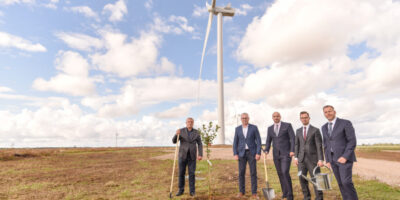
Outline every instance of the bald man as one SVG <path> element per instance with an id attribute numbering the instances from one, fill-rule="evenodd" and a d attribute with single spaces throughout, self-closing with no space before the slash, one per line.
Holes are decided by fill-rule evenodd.
<path id="1" fill-rule="evenodd" d="M 274 162 L 279 178 L 281 184 L 281 188 L 283 193 L 283 198 L 287 198 L 287 200 L 293 200 L 293 196 L 292 181 L 289 173 L 291 164 L 292 156 L 294 156 L 295 146 L 295 138 L 294 131 L 291 124 L 285 122 L 281 122 L 281 116 L 279 112 L 273 112 L 272 118 L 275 123 L 268 128 L 265 152 L 266 156 L 268 155 L 272 142 L 273 146 L 273 158 Z"/>

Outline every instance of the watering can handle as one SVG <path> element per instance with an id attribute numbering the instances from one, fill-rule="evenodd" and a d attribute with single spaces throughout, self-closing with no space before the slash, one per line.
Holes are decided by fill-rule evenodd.
<path id="1" fill-rule="evenodd" d="M 316 169 L 320 167 L 317 165 L 313 170 L 313 175 L 315 176 L 316 175 L 315 172 Z M 324 167 L 329 169 L 331 178 L 332 178 L 332 170 L 328 167 L 324 165 Z"/>

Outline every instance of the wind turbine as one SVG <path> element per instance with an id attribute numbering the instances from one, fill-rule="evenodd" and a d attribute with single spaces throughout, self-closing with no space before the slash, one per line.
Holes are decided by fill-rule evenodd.
<path id="1" fill-rule="evenodd" d="M 223 16 L 233 17 L 235 13 L 235 9 L 231 8 L 230 4 L 224 7 L 216 7 L 216 0 L 212 0 L 211 6 L 207 5 L 209 13 L 208 25 L 207 26 L 205 38 L 203 48 L 200 68 L 199 81 L 199 94 L 200 92 L 200 83 L 205 52 L 209 34 L 212 22 L 213 15 L 217 15 L 217 71 L 218 93 L 218 125 L 220 128 L 217 135 L 218 140 L 218 144 L 225 144 L 225 134 L 224 111 L 224 98 L 223 75 L 223 48 L 222 44 L 223 40 L 222 33 L 222 25 L 223 21 L 222 20 Z"/>

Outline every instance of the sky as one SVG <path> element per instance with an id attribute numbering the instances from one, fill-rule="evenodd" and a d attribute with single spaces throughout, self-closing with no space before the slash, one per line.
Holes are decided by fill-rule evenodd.
<path id="1" fill-rule="evenodd" d="M 205 0 L 84 0 L 80 1 L 58 0 L 0 0 L 0 147 L 75 147 L 142 146 L 171 146 L 175 130 L 185 126 L 185 118 L 194 117 L 196 128 L 210 121 L 217 122 L 217 97 L 216 16 L 213 22 L 208 43 L 199 90 L 198 85 L 201 56 L 208 19 L 208 13 Z M 257 125 L 264 144 L 267 129 L 272 123 L 272 113 L 276 111 L 281 113 L 283 121 L 292 123 L 295 129 L 300 128 L 299 112 L 309 111 L 312 125 L 320 127 L 326 122 L 321 109 L 326 104 L 334 105 L 338 117 L 351 120 L 356 131 L 357 144 L 390 143 L 400 143 L 400 25 L 400 0 L 336 0 L 283 0 L 269 1 L 217 0 L 217 6 L 226 6 L 229 2 L 236 12 L 234 17 L 223 17 L 223 30 L 226 143 L 232 144 L 235 126 L 240 125 L 239 114 L 245 112 L 250 114 L 250 123 Z"/>

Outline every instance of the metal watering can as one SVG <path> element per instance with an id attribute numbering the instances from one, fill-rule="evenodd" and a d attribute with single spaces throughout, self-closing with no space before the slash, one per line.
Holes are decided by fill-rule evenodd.
<path id="1" fill-rule="evenodd" d="M 314 177 L 310 178 L 309 178 L 306 176 L 302 175 L 302 171 L 299 171 L 298 174 L 299 178 L 301 176 L 312 183 L 313 184 L 318 188 L 316 189 L 320 191 L 327 190 L 331 190 L 332 188 L 332 183 L 331 185 L 332 177 L 332 173 L 331 169 L 325 166 L 325 167 L 329 169 L 330 172 L 328 173 L 321 173 L 315 174 L 316 169 L 320 167 L 318 165 L 314 168 L 313 173 Z"/>

